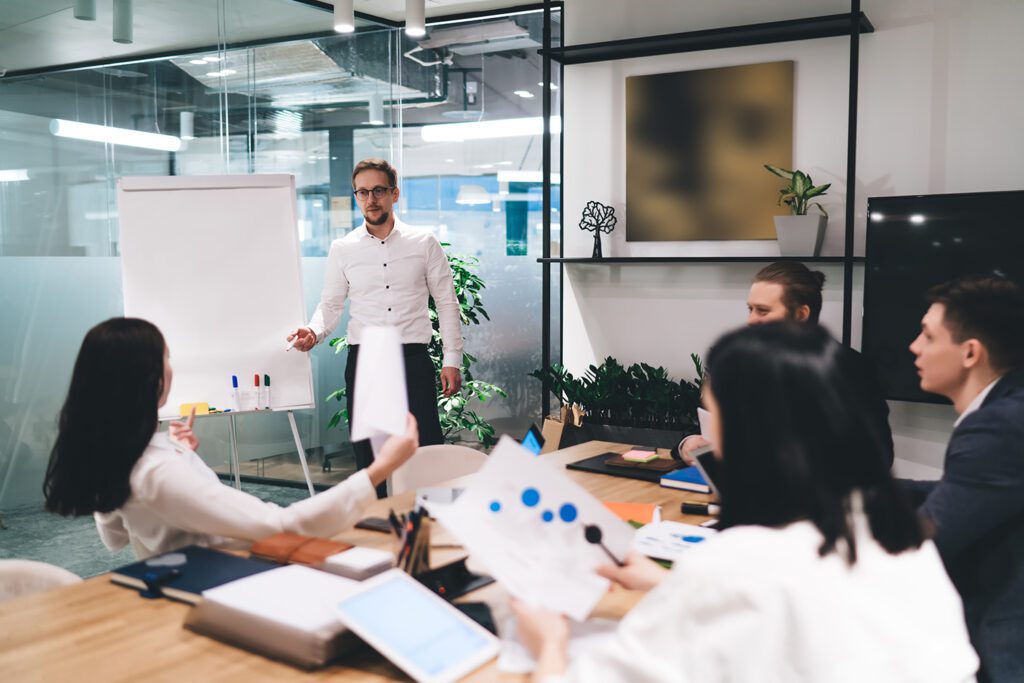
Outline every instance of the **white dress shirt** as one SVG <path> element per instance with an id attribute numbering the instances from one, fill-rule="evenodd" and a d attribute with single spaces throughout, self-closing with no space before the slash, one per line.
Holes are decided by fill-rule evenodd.
<path id="1" fill-rule="evenodd" d="M 397 326 L 403 343 L 427 344 L 431 341 L 433 332 L 428 309 L 428 295 L 433 297 L 436 305 L 443 348 L 443 366 L 461 368 L 463 346 L 459 303 L 455 294 L 451 268 L 437 238 L 429 231 L 404 224 L 396 218 L 394 228 L 385 240 L 380 240 L 369 233 L 364 224 L 331 244 L 321 300 L 309 324 L 320 342 L 336 327 L 341 317 L 346 298 L 350 300 L 350 320 L 347 333 L 349 344 L 359 344 L 362 330 L 374 326 Z"/>
<path id="2" fill-rule="evenodd" d="M 820 557 L 821 533 L 809 522 L 797 522 L 782 528 L 738 527 L 725 531 L 684 555 L 667 578 L 625 616 L 609 646 L 573 661 L 566 679 L 577 681 L 705 682 L 710 681 L 779 682 L 885 682 L 960 683 L 973 680 L 979 661 L 969 642 L 960 599 L 947 576 L 934 544 L 928 540 L 921 548 L 891 555 L 873 540 L 862 514 L 855 523 L 857 562 L 851 567 L 836 553 Z"/>
<path id="3" fill-rule="evenodd" d="M 130 474 L 131 496 L 122 507 L 110 513 L 95 513 L 94 518 L 103 543 L 112 551 L 118 551 L 130 543 L 137 558 L 142 559 L 190 544 L 209 545 L 233 544 L 247 546 L 252 542 L 279 532 L 289 532 L 328 537 L 352 527 L 377 495 L 365 470 L 360 470 L 329 490 L 283 508 L 223 484 L 215 473 L 193 451 L 179 452 L 169 440 L 165 432 L 155 434 Z"/>
<path id="4" fill-rule="evenodd" d="M 954 428 L 958 427 L 963 420 L 972 413 L 979 409 L 988 395 L 1003 376 L 998 377 L 983 389 L 979 393 L 968 405 L 965 409 L 954 422 Z"/>

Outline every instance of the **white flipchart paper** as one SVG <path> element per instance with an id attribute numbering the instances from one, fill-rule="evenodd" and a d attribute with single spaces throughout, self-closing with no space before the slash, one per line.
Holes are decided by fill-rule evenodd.
<path id="1" fill-rule="evenodd" d="M 355 378 L 355 397 L 351 427 L 351 441 L 370 439 L 375 454 L 389 435 L 405 434 L 408 406 L 402 346 L 397 329 L 393 327 L 370 327 L 362 332 Z"/>
<path id="2" fill-rule="evenodd" d="M 605 546 L 619 559 L 627 557 L 634 531 L 588 492 L 570 479 L 564 470 L 535 455 L 505 435 L 492 452 L 483 468 L 472 477 L 466 490 L 453 504 L 433 507 L 437 518 L 494 577 L 513 595 L 530 605 L 556 610 L 578 621 L 586 618 L 608 588 L 609 582 L 595 573 L 596 567 L 613 562 L 599 546 L 588 543 L 584 536 L 584 525 L 595 524 L 601 529 Z"/>

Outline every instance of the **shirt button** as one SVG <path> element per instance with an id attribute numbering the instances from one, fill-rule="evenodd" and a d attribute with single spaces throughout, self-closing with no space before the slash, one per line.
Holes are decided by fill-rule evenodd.
<path id="1" fill-rule="evenodd" d="M 386 285 L 386 289 L 390 289 L 390 285 Z"/>
<path id="2" fill-rule="evenodd" d="M 393 309 L 389 307 L 387 310 L 388 310 L 389 312 Z"/>
<path id="3" fill-rule="evenodd" d="M 387 263 L 384 263 L 383 266 L 386 267 L 387 265 Z"/>

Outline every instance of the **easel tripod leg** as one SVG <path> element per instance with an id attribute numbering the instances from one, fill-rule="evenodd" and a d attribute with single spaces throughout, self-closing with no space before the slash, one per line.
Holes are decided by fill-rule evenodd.
<path id="1" fill-rule="evenodd" d="M 237 444 L 235 416 L 230 414 L 229 419 L 229 431 L 231 451 L 231 462 L 235 483 L 235 488 L 240 490 L 240 468 Z"/>
<path id="2" fill-rule="evenodd" d="M 311 498 L 315 493 L 305 453 L 305 450 L 301 442 L 293 412 L 289 410 L 287 412 L 290 425 L 296 448 Z"/>

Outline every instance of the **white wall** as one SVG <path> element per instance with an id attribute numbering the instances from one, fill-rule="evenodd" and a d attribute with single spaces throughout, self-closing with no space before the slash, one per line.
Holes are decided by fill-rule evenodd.
<path id="1" fill-rule="evenodd" d="M 1013 0 L 866 0 L 861 4 L 877 31 L 861 38 L 855 253 L 862 254 L 866 203 L 869 196 L 1018 189 L 1024 186 L 1024 76 L 1024 3 Z M 621 220 L 615 233 L 605 237 L 604 255 L 777 255 L 775 242 L 626 243 L 625 238 L 625 80 L 626 76 L 793 59 L 796 63 L 794 164 L 810 172 L 817 182 L 834 183 L 826 202 L 830 215 L 823 255 L 841 255 L 843 240 L 849 40 L 844 37 L 570 66 L 565 68 L 564 176 L 565 256 L 589 256 L 593 237 L 572 227 L 588 199 L 613 205 Z M 564 302 L 564 361 L 574 373 L 610 354 L 625 362 L 643 361 L 667 366 L 677 377 L 692 377 L 689 352 L 703 353 L 715 336 L 744 322 L 747 284 L 761 264 L 568 266 Z M 831 0 L 814 3 L 786 0 L 759 3 L 646 0 L 642 11 L 626 0 L 602 0 L 600 12 L 569 2 L 564 17 L 567 45 L 848 11 L 848 4 Z M 955 417 L 951 407 L 893 402 L 892 419 L 899 475 L 926 478 L 940 475 L 944 447 Z M 823 321 L 837 336 L 841 333 L 842 268 L 818 265 L 827 275 Z M 853 340 L 859 341 L 862 267 L 855 269 Z"/>

